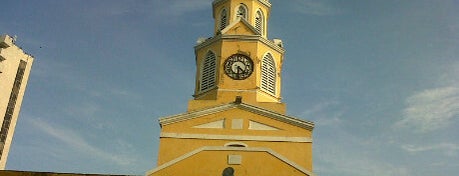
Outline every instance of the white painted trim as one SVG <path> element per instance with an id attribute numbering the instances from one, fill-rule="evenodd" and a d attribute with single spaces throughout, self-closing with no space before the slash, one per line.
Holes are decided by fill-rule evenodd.
<path id="1" fill-rule="evenodd" d="M 175 123 L 192 119 L 199 117 L 216 113 L 224 111 L 235 108 L 236 107 L 231 107 L 234 105 L 232 104 L 225 104 L 227 105 L 222 105 L 215 107 L 202 110 L 198 110 L 193 112 L 188 113 L 184 113 L 172 116 L 165 117 L 161 118 L 159 118 L 159 122 L 161 126 Z"/>
<path id="2" fill-rule="evenodd" d="M 195 51 L 201 48 L 208 46 L 217 41 L 222 40 L 229 40 L 248 41 L 252 41 L 256 40 L 260 41 L 278 52 L 282 54 L 285 53 L 285 49 L 276 45 L 274 42 L 265 38 L 260 35 L 218 35 L 214 37 L 205 41 L 202 43 L 195 46 Z"/>
<path id="3" fill-rule="evenodd" d="M 256 89 L 219 89 L 219 91 L 232 92 L 255 92 L 258 90 Z"/>
<path id="4" fill-rule="evenodd" d="M 251 112 L 280 121 L 289 124 L 303 128 L 311 130 L 313 130 L 314 126 L 314 123 L 310 121 L 307 121 L 277 113 L 261 108 L 251 105 L 243 103 L 238 105 L 239 108 Z"/>
<path id="5" fill-rule="evenodd" d="M 225 127 L 225 120 L 227 119 L 222 119 L 220 120 L 211 122 L 198 125 L 191 127 L 193 128 L 210 129 L 224 129 Z"/>
<path id="6" fill-rule="evenodd" d="M 207 146 L 200 148 L 185 154 L 166 163 L 148 171 L 147 171 L 146 175 L 150 175 L 156 172 L 173 165 L 181 161 L 190 157 L 203 151 L 236 151 L 257 152 L 266 152 L 277 158 L 282 161 L 307 175 L 308 176 L 315 176 L 315 174 L 292 161 L 278 153 L 269 148 L 261 147 L 231 147 L 211 146 Z"/>
<path id="7" fill-rule="evenodd" d="M 312 138 L 308 137 L 297 137 L 275 136 L 259 136 L 237 135 L 223 135 L 207 134 L 203 134 L 181 133 L 174 133 L 162 132 L 160 135 L 161 138 L 168 138 L 189 139 L 195 139 L 216 140 L 228 140 L 249 141 L 258 141 L 279 142 L 287 142 L 308 143 L 312 143 Z"/>
<path id="8" fill-rule="evenodd" d="M 242 156 L 240 155 L 235 155 L 231 154 L 227 156 L 227 164 L 230 165 L 238 165 L 242 164 Z"/>
<path id="9" fill-rule="evenodd" d="M 251 130 L 256 130 L 267 131 L 280 130 L 282 129 L 269 125 L 259 122 L 251 120 L 249 120 L 249 125 L 248 129 Z"/>
<path id="10" fill-rule="evenodd" d="M 214 107 L 208 108 L 201 110 L 194 111 L 171 116 L 160 118 L 159 122 L 161 126 L 166 125 L 197 118 L 203 116 L 225 111 L 236 108 L 250 112 L 276 120 L 306 129 L 313 130 L 314 126 L 313 122 L 300 119 L 285 115 L 255 106 L 243 103 L 239 104 L 233 103 L 229 103 L 227 104 L 219 105 Z"/>

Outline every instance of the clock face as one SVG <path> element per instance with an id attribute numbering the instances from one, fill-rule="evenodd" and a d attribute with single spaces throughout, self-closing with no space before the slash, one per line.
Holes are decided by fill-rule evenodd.
<path id="1" fill-rule="evenodd" d="M 226 74 L 226 75 L 235 80 L 243 80 L 249 77 L 253 71 L 253 61 L 247 56 L 240 54 L 234 54 L 227 58 L 224 64 L 224 70 Z"/>

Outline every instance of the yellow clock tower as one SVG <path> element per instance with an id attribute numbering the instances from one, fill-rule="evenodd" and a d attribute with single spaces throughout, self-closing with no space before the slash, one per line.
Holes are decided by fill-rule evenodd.
<path id="1" fill-rule="evenodd" d="M 269 40 L 267 34 L 267 25 L 270 13 L 271 3 L 267 0 L 214 0 L 212 4 L 215 22 L 214 29 L 214 36 L 210 38 L 199 38 L 195 49 L 197 71 L 196 76 L 196 84 L 193 99 L 188 102 L 188 109 L 186 113 L 160 118 L 161 130 L 157 167 L 147 172 L 147 175 L 182 175 L 193 176 L 210 175 L 239 176 L 272 175 L 305 175 L 309 176 L 314 175 L 312 171 L 312 131 L 315 125 L 311 122 L 299 119 L 285 114 L 285 104 L 281 102 L 281 74 L 284 52 L 282 41 L 278 39 Z"/>

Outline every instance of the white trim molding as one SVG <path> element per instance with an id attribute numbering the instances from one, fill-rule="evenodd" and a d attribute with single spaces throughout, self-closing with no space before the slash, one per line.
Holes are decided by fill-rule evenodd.
<path id="1" fill-rule="evenodd" d="M 233 103 L 224 104 L 204 109 L 180 114 L 161 118 L 159 118 L 159 122 L 161 126 L 167 125 L 180 122 L 197 118 L 207 115 L 213 114 L 237 108 L 243 110 L 263 116 L 269 118 L 289 124 L 306 129 L 313 131 L 314 126 L 313 122 L 300 119 L 290 116 L 285 115 L 255 106 L 243 103 L 237 103 L 233 102 Z"/>
<path id="2" fill-rule="evenodd" d="M 268 46 L 272 49 L 282 54 L 285 53 L 285 49 L 274 43 L 274 41 L 269 40 L 265 38 L 260 35 L 223 35 L 221 34 L 214 37 L 210 38 L 199 44 L 198 44 L 194 47 L 196 52 L 198 50 L 201 48 L 206 47 L 218 41 L 223 40 L 232 41 L 230 40 L 247 41 L 259 41 Z"/>
<path id="3" fill-rule="evenodd" d="M 228 140 L 249 141 L 257 141 L 278 142 L 287 142 L 308 143 L 312 143 L 312 139 L 309 137 L 298 137 L 276 136 L 258 136 L 236 135 L 223 135 L 207 134 L 203 134 L 181 133 L 173 133 L 163 132 L 160 134 L 160 138 L 168 138 L 189 139 L 195 139 L 216 140 Z"/>

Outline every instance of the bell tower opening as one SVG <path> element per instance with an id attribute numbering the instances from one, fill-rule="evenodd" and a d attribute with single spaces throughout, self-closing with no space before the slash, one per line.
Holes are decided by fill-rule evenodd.
<path id="1" fill-rule="evenodd" d="M 247 11 L 248 13 L 247 6 L 245 4 L 241 3 L 237 9 L 236 16 L 238 18 L 242 18 L 247 19 Z"/>

